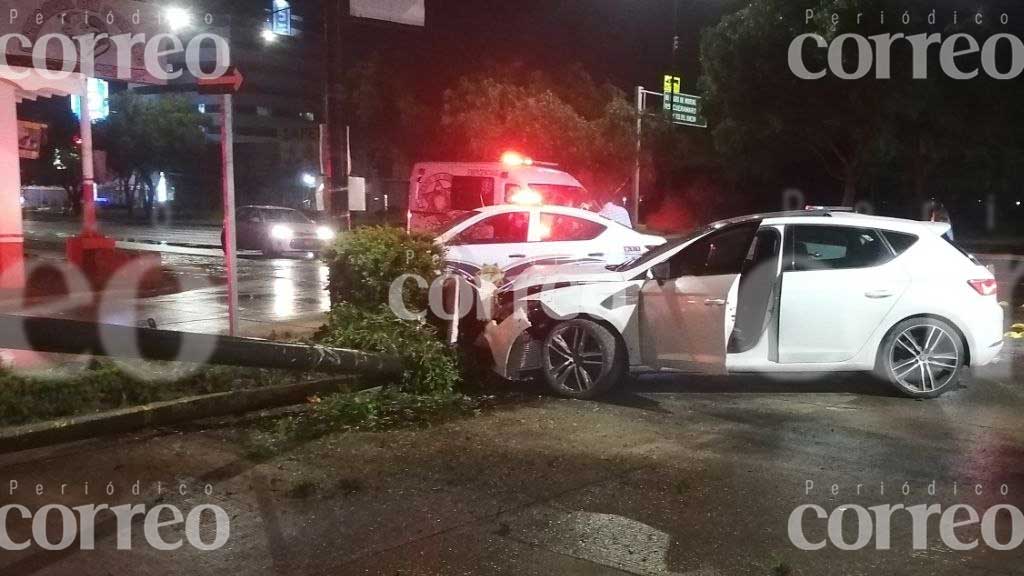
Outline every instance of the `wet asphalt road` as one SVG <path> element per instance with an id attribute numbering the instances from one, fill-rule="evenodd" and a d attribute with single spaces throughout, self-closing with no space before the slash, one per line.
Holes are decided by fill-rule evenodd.
<path id="1" fill-rule="evenodd" d="M 111 289 L 102 295 L 102 301 L 76 307 L 72 299 L 49 301 L 39 309 L 27 308 L 19 299 L 0 303 L 3 307 L 22 314 L 80 319 L 121 325 L 145 326 L 150 318 L 162 329 L 200 333 L 227 333 L 228 319 L 226 276 L 223 257 L 219 255 L 180 253 L 171 251 L 161 253 L 163 276 L 162 287 L 154 294 L 134 294 L 131 290 Z M 270 258 L 246 254 L 238 259 L 239 323 L 241 334 L 265 337 L 269 333 L 306 334 L 323 323 L 323 314 L 331 308 L 327 290 L 328 268 L 311 254 L 284 258 Z M 61 261 L 63 254 L 54 245 L 38 244 L 27 249 L 29 274 L 33 267 Z"/>
<path id="2" fill-rule="evenodd" d="M 816 380 L 666 376 L 645 378 L 597 403 L 528 396 L 524 401 L 430 428 L 330 436 L 264 462 L 249 461 L 237 438 L 241 428 L 210 423 L 0 457 L 0 488 L 13 479 L 25 486 L 40 482 L 51 492 L 38 497 L 30 490 L 0 495 L 0 502 L 20 502 L 34 509 L 46 503 L 155 502 L 155 482 L 189 485 L 189 496 L 167 494 L 160 500 L 187 508 L 207 502 L 223 506 L 231 518 L 231 537 L 224 549 L 201 553 L 187 546 L 173 553 L 150 550 L 137 528 L 132 551 L 117 551 L 109 527 L 94 551 L 66 553 L 22 552 L 0 554 L 1 574 L 280 574 L 737 575 L 810 574 L 1010 575 L 1024 573 L 1022 548 L 999 552 L 984 544 L 971 551 L 954 551 L 941 540 L 935 517 L 928 525 L 923 549 L 914 549 L 910 516 L 893 516 L 891 549 L 841 550 L 831 544 L 818 551 L 801 551 L 789 539 L 786 522 L 797 505 L 816 504 L 831 512 L 843 505 L 971 504 L 981 514 L 1000 503 L 1024 507 L 1024 389 L 1019 373 L 1024 358 L 1012 347 L 1000 364 L 982 369 L 959 388 L 936 400 L 916 401 L 896 396 L 887 388 L 857 374 Z M 1004 513 L 994 525 L 1000 542 L 1024 535 Z M 119 490 L 114 497 L 81 495 L 80 485 L 87 480 L 94 487 L 112 482 Z M 826 522 L 809 516 L 805 523 L 808 540 L 824 540 Z M 853 512 L 841 523 L 848 543 L 857 539 Z M 956 532 L 964 542 L 980 537 L 976 524 Z M 148 488 L 134 498 L 126 488 L 138 479 Z M 215 488 L 210 498 L 200 493 L 206 482 Z M 66 496 L 55 494 L 61 482 L 70 485 Z"/>

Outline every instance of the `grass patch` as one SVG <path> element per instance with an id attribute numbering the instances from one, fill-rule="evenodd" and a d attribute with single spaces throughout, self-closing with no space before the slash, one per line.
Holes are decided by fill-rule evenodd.
<path id="1" fill-rule="evenodd" d="M 301 480 L 289 487 L 287 492 L 287 496 L 292 499 L 298 499 L 302 500 L 310 498 L 316 494 L 319 490 L 319 485 L 317 482 L 310 480 Z"/>
<path id="2" fill-rule="evenodd" d="M 183 366 L 169 363 L 144 363 L 146 378 L 139 377 L 139 369 L 128 371 L 111 362 L 94 362 L 86 366 L 62 367 L 25 374 L 0 369 L 0 426 L 11 426 L 135 406 L 193 396 L 270 386 L 304 380 L 309 377 L 283 371 L 233 367 L 209 366 L 196 370 L 186 370 Z"/>
<path id="3" fill-rule="evenodd" d="M 332 433 L 352 431 L 378 431 L 427 426 L 455 418 L 478 414 L 487 401 L 487 397 L 472 397 L 459 394 L 421 395 L 385 389 L 332 395 L 322 399 L 317 397 L 310 399 L 308 410 L 302 414 L 286 416 L 273 421 L 267 421 L 247 434 L 243 441 L 243 454 L 253 461 L 264 460 Z"/>

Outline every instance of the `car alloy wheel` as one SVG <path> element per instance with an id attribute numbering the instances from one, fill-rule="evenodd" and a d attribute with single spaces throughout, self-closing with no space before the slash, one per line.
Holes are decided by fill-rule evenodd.
<path id="1" fill-rule="evenodd" d="M 957 378 L 963 358 L 959 336 L 944 322 L 926 318 L 897 326 L 889 340 L 886 365 L 889 379 L 904 391 L 915 396 L 936 396 Z"/>
<path id="2" fill-rule="evenodd" d="M 578 398 L 592 398 L 605 391 L 615 384 L 623 368 L 623 352 L 614 337 L 606 328 L 588 320 L 574 320 L 561 323 L 554 327 L 545 339 L 543 354 L 544 377 L 554 391 L 560 395 Z"/>

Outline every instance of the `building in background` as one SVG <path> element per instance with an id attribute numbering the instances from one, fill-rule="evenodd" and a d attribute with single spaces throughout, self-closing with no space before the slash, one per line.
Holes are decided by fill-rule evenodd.
<path id="1" fill-rule="evenodd" d="M 205 18 L 209 13 L 213 24 L 202 29 L 228 37 L 231 48 L 231 62 L 245 78 L 242 88 L 234 99 L 234 122 L 236 195 L 238 204 L 271 204 L 311 209 L 314 187 L 309 186 L 309 176 L 319 177 L 319 126 L 323 116 L 323 35 L 317 28 L 320 22 L 319 2 L 278 0 L 211 1 L 192 9 L 193 19 Z M 187 75 L 165 86 L 129 86 L 134 92 L 155 97 L 176 93 L 187 97 L 207 119 L 207 149 L 195 173 L 166 175 L 172 188 L 176 190 L 175 201 L 187 210 L 216 210 L 220 203 L 220 143 L 223 114 L 220 96 L 201 95 L 194 91 L 195 79 Z M 212 49 L 203 53 L 204 69 L 213 69 L 213 53 Z"/>

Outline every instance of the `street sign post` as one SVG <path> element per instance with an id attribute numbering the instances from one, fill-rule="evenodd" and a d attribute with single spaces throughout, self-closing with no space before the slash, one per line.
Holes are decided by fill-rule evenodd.
<path id="1" fill-rule="evenodd" d="M 669 115 L 671 122 L 675 124 L 706 128 L 707 124 L 706 120 L 703 116 L 701 108 L 701 96 L 679 93 L 673 93 L 671 94 L 665 94 L 663 100 L 663 109 Z"/>
<path id="2" fill-rule="evenodd" d="M 227 279 L 229 335 L 236 336 L 238 331 L 237 310 L 238 306 L 235 210 L 234 156 L 233 149 L 233 95 L 241 86 L 245 78 L 236 69 L 232 69 L 219 78 L 199 79 L 197 89 L 202 94 L 222 94 L 223 120 L 221 130 L 223 203 L 223 219 L 225 266 Z"/>
<path id="3" fill-rule="evenodd" d="M 661 96 L 663 100 L 663 108 L 673 124 L 703 128 L 707 128 L 707 122 L 703 116 L 700 102 L 702 97 L 681 93 L 681 78 L 673 75 L 663 75 L 663 92 L 658 92 L 647 90 L 642 86 L 636 86 L 636 109 L 637 113 L 636 134 L 636 149 L 633 182 L 628 208 L 634 225 L 639 224 L 640 184 L 640 172 L 643 126 L 643 117 L 646 111 L 647 103 L 647 96 Z"/>
<path id="4" fill-rule="evenodd" d="M 686 94 L 681 92 L 681 77 L 666 74 L 663 78 L 663 108 L 672 123 L 682 125 L 705 128 L 707 127 L 707 122 L 703 117 L 700 103 L 701 97 L 694 95 Z"/>

